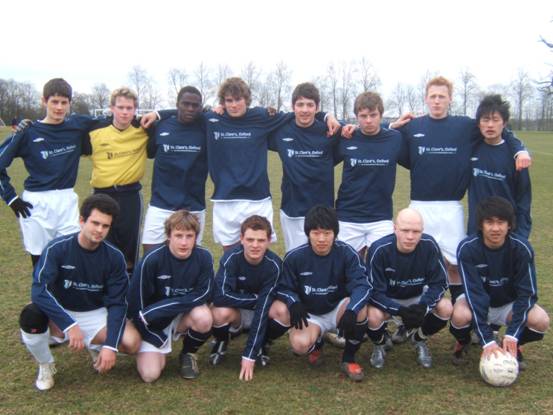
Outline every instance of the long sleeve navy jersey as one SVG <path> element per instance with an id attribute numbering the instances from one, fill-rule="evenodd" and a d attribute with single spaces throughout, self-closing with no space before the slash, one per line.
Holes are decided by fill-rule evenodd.
<path id="1" fill-rule="evenodd" d="M 282 270 L 282 261 L 273 251 L 267 251 L 260 263 L 256 265 L 249 264 L 244 255 L 244 250 L 242 246 L 238 246 L 224 254 L 220 261 L 219 268 L 215 278 L 215 288 L 213 304 L 218 307 L 227 307 L 256 310 L 250 327 L 249 336 L 242 356 L 248 359 L 255 359 L 264 341 L 267 327 L 269 309 L 274 299 L 276 286 Z"/>
<path id="2" fill-rule="evenodd" d="M 165 210 L 176 210 L 184 208 L 193 211 L 200 211 L 205 209 L 205 186 L 208 170 L 205 128 L 201 120 L 186 124 L 178 121 L 175 116 L 161 121 L 155 126 L 153 139 L 149 143 L 148 150 L 149 156 L 154 158 L 151 205 Z"/>
<path id="3" fill-rule="evenodd" d="M 339 241 L 335 241 L 329 254 L 325 256 L 319 256 L 314 252 L 309 244 L 305 244 L 287 253 L 283 263 L 283 275 L 277 289 L 277 297 L 289 306 L 296 302 L 301 302 L 309 313 L 320 315 L 332 311 L 343 298 L 351 297 L 347 309 L 358 313 L 367 303 L 371 289 L 365 267 L 357 252 L 349 244 Z"/>
<path id="4" fill-rule="evenodd" d="M 513 154 L 506 142 L 496 145 L 490 145 L 483 141 L 477 147 L 471 158 L 472 175 L 470 181 L 468 196 L 468 206 L 469 210 L 468 221 L 468 234 L 477 233 L 476 214 L 476 208 L 479 202 L 490 196 L 500 196 L 506 199 L 513 205 L 516 215 L 516 233 L 528 240 L 531 229 L 531 184 L 528 168 L 517 172 L 513 160 Z"/>
<path id="5" fill-rule="evenodd" d="M 104 307 L 108 309 L 107 326 L 107 336 L 104 346 L 116 351 L 124 330 L 127 307 L 126 297 L 129 284 L 124 256 L 117 248 L 104 241 L 93 251 L 82 248 L 78 242 L 78 233 L 53 239 L 45 248 L 34 271 L 31 294 L 32 300 L 61 330 L 65 331 L 77 323 L 66 310 L 79 312 L 90 311 Z"/>
<path id="6" fill-rule="evenodd" d="M 392 195 L 394 190 L 396 177 L 396 168 L 402 148 L 402 139 L 400 133 L 394 130 L 382 129 L 376 136 L 367 136 L 357 129 L 351 139 L 341 139 L 339 147 L 339 154 L 343 162 L 342 182 L 340 186 L 336 203 L 336 208 L 339 220 L 347 222 L 362 223 L 368 223 L 383 220 L 391 220 L 393 213 Z"/>
<path id="7" fill-rule="evenodd" d="M 282 197 L 281 202 L 281 208 L 288 217 L 303 217 L 311 207 L 320 204 L 330 207 L 334 207 L 334 169 L 336 154 L 336 148 L 339 141 L 337 137 L 326 137 L 327 128 L 326 124 L 317 120 L 311 126 L 304 128 L 298 126 L 293 118 L 270 135 L 269 149 L 278 152 L 282 162 L 283 174 L 281 188 Z"/>
<path id="8" fill-rule="evenodd" d="M 446 267 L 439 247 L 435 240 L 429 235 L 423 233 L 420 241 L 413 252 L 407 253 L 401 253 L 397 248 L 397 239 L 395 234 L 388 235 L 376 241 L 371 245 L 367 257 L 367 266 L 369 273 L 369 280 L 374 288 L 369 302 L 392 315 L 398 315 L 400 304 L 393 299 L 406 299 L 421 296 L 419 303 L 426 305 L 428 311 L 432 310 L 442 298 L 448 288 Z"/>
<path id="9" fill-rule="evenodd" d="M 398 130 L 402 133 L 404 149 L 399 163 L 410 170 L 411 187 L 410 200 L 431 201 L 458 201 L 462 199 L 468 186 L 471 172 L 470 167 L 470 159 L 474 146 L 479 142 L 479 133 L 475 121 L 469 117 L 459 116 L 448 116 L 442 119 L 434 119 L 427 115 L 413 119 Z M 521 143 L 510 132 L 504 131 L 504 137 L 512 148 L 517 152 L 524 149 Z"/>
<path id="10" fill-rule="evenodd" d="M 493 331 L 487 322 L 489 307 L 500 307 L 513 301 L 512 319 L 506 330 L 506 334 L 519 339 L 527 322 L 528 313 L 537 301 L 537 288 L 533 249 L 527 240 L 513 233 L 509 233 L 503 246 L 498 249 L 490 249 L 484 245 L 482 234 L 472 234 L 460 243 L 457 252 L 458 263 L 466 297 L 473 314 L 473 324 L 479 335 L 482 345 L 488 344 L 494 340 Z"/>
<path id="11" fill-rule="evenodd" d="M 31 191 L 42 191 L 66 189 L 74 187 L 77 176 L 82 143 L 90 129 L 97 124 L 99 120 L 79 115 L 72 115 L 60 124 L 47 124 L 40 121 L 32 122 L 30 126 L 22 131 L 8 137 L 0 147 L 0 195 L 6 203 L 10 203 L 16 196 L 16 191 L 10 183 L 10 179 L 6 172 L 15 157 L 22 158 L 26 169 L 29 175 L 24 182 L 24 189 Z"/>

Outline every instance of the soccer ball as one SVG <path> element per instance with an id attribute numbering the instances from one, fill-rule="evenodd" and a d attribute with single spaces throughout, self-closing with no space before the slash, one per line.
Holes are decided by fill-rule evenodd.
<path id="1" fill-rule="evenodd" d="M 485 382 L 493 386 L 498 386 L 500 387 L 509 386 L 514 383 L 517 378 L 519 371 L 518 360 L 509 353 L 503 352 L 501 353 L 495 353 L 480 359 L 479 370 L 482 377 Z"/>

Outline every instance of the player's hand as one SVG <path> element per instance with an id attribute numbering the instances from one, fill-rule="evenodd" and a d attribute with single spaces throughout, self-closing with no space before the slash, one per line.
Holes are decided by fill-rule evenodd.
<path id="1" fill-rule="evenodd" d="M 308 314 L 305 309 L 305 308 L 301 302 L 295 302 L 289 307 L 290 317 L 290 325 L 299 330 L 303 329 L 304 327 L 308 327 L 308 323 L 307 318 L 308 318 Z"/>
<path id="2" fill-rule="evenodd" d="M 337 120 L 332 114 L 327 114 L 326 120 L 327 126 L 327 137 L 331 137 L 335 135 L 339 130 L 341 127 L 341 125 Z"/>
<path id="3" fill-rule="evenodd" d="M 215 106 L 210 110 L 212 111 L 219 115 L 223 115 L 225 111 L 224 107 L 220 104 Z"/>
<path id="4" fill-rule="evenodd" d="M 390 124 L 390 128 L 395 129 L 397 129 L 405 125 L 409 122 L 416 117 L 413 113 L 406 113 L 401 116 L 397 120 Z"/>
<path id="5" fill-rule="evenodd" d="M 508 353 L 510 353 L 513 357 L 517 358 L 518 346 L 518 341 L 516 338 L 509 336 L 505 336 L 503 339 L 503 350 Z"/>
<path id="6" fill-rule="evenodd" d="M 116 352 L 103 346 L 94 365 L 94 367 L 98 372 L 102 374 L 107 372 L 113 368 L 115 364 L 116 360 Z"/>
<path id="7" fill-rule="evenodd" d="M 412 308 L 408 307 L 400 306 L 398 313 L 402 320 L 407 330 L 409 330 L 420 327 L 418 314 Z"/>
<path id="8" fill-rule="evenodd" d="M 503 349 L 495 342 L 494 342 L 489 345 L 483 348 L 481 356 L 481 358 L 487 358 L 494 354 L 499 357 L 501 353 L 504 353 Z"/>
<path id="9" fill-rule="evenodd" d="M 278 112 L 276 108 L 270 106 L 266 108 L 267 112 L 270 117 L 274 117 Z"/>
<path id="10" fill-rule="evenodd" d="M 354 337 L 355 326 L 356 324 L 356 317 L 357 319 L 356 313 L 352 310 L 346 310 L 343 314 L 337 326 L 338 332 L 338 336 L 343 337 L 347 339 L 350 339 Z"/>
<path id="11" fill-rule="evenodd" d="M 149 112 L 151 113 L 144 114 L 140 119 L 140 125 L 145 129 L 149 128 L 154 122 L 158 120 L 158 116 L 156 112 Z"/>
<path id="12" fill-rule="evenodd" d="M 253 379 L 254 367 L 255 367 L 255 363 L 254 359 L 253 361 L 248 359 L 242 358 L 241 361 L 241 368 L 239 378 L 239 380 L 249 381 Z"/>
<path id="13" fill-rule="evenodd" d="M 27 218 L 31 216 L 31 212 L 30 211 L 33 207 L 34 206 L 30 203 L 25 201 L 19 197 L 18 197 L 12 201 L 9 205 L 9 206 L 17 217 Z"/>
<path id="14" fill-rule="evenodd" d="M 515 162 L 515 166 L 517 171 L 519 171 L 523 169 L 528 168 L 532 165 L 532 159 L 527 151 L 520 151 L 516 157 Z"/>
<path id="15" fill-rule="evenodd" d="M 407 308 L 411 309 L 414 321 L 415 324 L 416 322 L 416 327 L 420 327 L 423 323 L 428 310 L 426 305 L 422 304 L 413 304 Z"/>
<path id="16" fill-rule="evenodd" d="M 69 348 L 75 351 L 79 351 L 84 349 L 84 336 L 79 326 L 75 325 L 69 329 L 67 333 L 69 340 Z"/>
<path id="17" fill-rule="evenodd" d="M 353 134 L 358 127 L 357 125 L 351 124 L 346 124 L 342 129 L 341 133 L 342 137 L 349 139 L 351 139 L 353 135 Z"/>
<path id="18" fill-rule="evenodd" d="M 18 133 L 24 130 L 30 126 L 32 122 L 30 119 L 22 119 L 18 124 L 15 129 L 15 133 Z"/>

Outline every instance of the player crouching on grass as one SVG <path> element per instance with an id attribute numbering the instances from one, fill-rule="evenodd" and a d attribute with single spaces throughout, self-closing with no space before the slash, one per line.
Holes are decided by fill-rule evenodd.
<path id="1" fill-rule="evenodd" d="M 213 276 L 213 258 L 208 250 L 196 245 L 196 240 L 200 230 L 199 221 L 193 214 L 185 210 L 179 210 L 169 216 L 165 222 L 166 244 L 151 251 L 143 257 L 134 271 L 129 292 L 129 307 L 130 313 L 143 339 L 137 358 L 137 369 L 144 382 L 152 382 L 159 378 L 166 364 L 166 355 L 172 352 L 172 341 L 183 335 L 183 346 L 180 356 L 180 373 L 183 378 L 192 379 L 199 377 L 199 370 L 195 353 L 211 335 L 212 315 L 207 303 L 210 299 Z"/>
<path id="2" fill-rule="evenodd" d="M 242 357 L 239 379 L 247 381 L 252 380 L 256 361 L 265 366 L 268 362 L 266 342 L 270 343 L 287 331 L 288 327 L 268 318 L 269 310 L 276 294 L 275 289 L 282 270 L 282 261 L 277 255 L 268 249 L 271 241 L 272 227 L 267 219 L 257 214 L 245 219 L 241 226 L 240 245 L 226 252 L 221 259 L 219 269 L 216 276 L 215 292 L 212 311 L 214 320 L 213 333 L 216 341 L 210 356 L 210 364 L 217 365 L 223 360 L 230 337 L 231 325 L 237 332 L 242 328 L 249 328 L 249 335 Z"/>
<path id="3" fill-rule="evenodd" d="M 452 306 L 450 300 L 443 297 L 447 289 L 447 271 L 441 251 L 435 239 L 423 232 L 423 220 L 419 212 L 411 208 L 400 210 L 395 220 L 393 233 L 374 242 L 370 247 L 367 259 L 369 278 L 373 288 L 368 309 L 368 334 L 374 345 L 370 361 L 371 365 L 376 368 L 383 368 L 387 342 L 386 321 L 393 316 L 401 317 L 402 321 L 417 352 L 417 362 L 422 366 L 429 369 L 432 365 L 432 358 L 426 342 L 427 338 L 445 327 L 452 313 Z"/>
<path id="4" fill-rule="evenodd" d="M 453 360 L 454 365 L 462 363 L 471 338 L 470 334 L 472 327 L 476 331 L 483 349 L 483 356 L 499 352 L 501 348 L 495 339 L 492 325 L 506 326 L 506 332 L 502 342 L 502 349 L 518 359 L 520 369 L 524 369 L 520 348 L 523 344 L 543 339 L 545 331 L 549 328 L 550 320 L 545 310 L 537 304 L 537 288 L 533 249 L 527 240 L 512 232 L 516 224 L 514 209 L 510 202 L 498 196 L 492 196 L 481 201 L 476 208 L 476 223 L 479 229 L 478 233 L 470 235 L 459 244 L 457 255 L 464 292 L 457 300 L 454 307 L 450 330 L 457 340 Z"/>
<path id="5" fill-rule="evenodd" d="M 126 322 L 128 279 L 125 260 L 122 253 L 104 240 L 108 233 L 112 222 L 119 212 L 119 205 L 107 195 L 98 194 L 86 198 L 80 209 L 80 232 L 54 239 L 45 248 L 33 273 L 32 303 L 24 307 L 20 317 L 21 335 L 24 344 L 39 364 L 39 371 L 35 385 L 40 390 L 47 390 L 54 386 L 55 363 L 49 347 L 50 336 L 57 342 L 68 341 L 70 349 L 78 351 L 86 347 L 94 358 L 94 368 L 100 373 L 105 373 L 115 365 L 117 352 L 136 353 L 140 343 L 140 336 L 131 323 Z"/>
<path id="6" fill-rule="evenodd" d="M 283 266 L 283 276 L 277 290 L 278 300 L 274 302 L 269 315 L 283 324 L 292 326 L 289 339 L 293 351 L 297 354 L 308 354 L 308 362 L 314 366 L 320 364 L 321 358 L 322 337 L 326 331 L 338 329 L 345 337 L 346 343 L 340 368 L 351 380 L 360 381 L 365 377 L 361 366 L 355 362 L 355 354 L 359 348 L 367 328 L 367 303 L 371 287 L 368 280 L 365 267 L 357 252 L 349 245 L 336 239 L 339 229 L 338 219 L 334 209 L 318 205 L 310 209 L 305 218 L 304 229 L 309 242 L 296 248 L 285 255 Z"/>

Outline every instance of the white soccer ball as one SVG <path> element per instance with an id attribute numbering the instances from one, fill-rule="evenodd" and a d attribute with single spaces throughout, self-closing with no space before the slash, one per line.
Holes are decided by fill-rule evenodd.
<path id="1" fill-rule="evenodd" d="M 484 381 L 493 386 L 498 386 L 500 387 L 509 386 L 514 383 L 517 378 L 519 371 L 518 360 L 509 353 L 503 352 L 501 353 L 495 353 L 480 359 L 479 370 Z"/>

